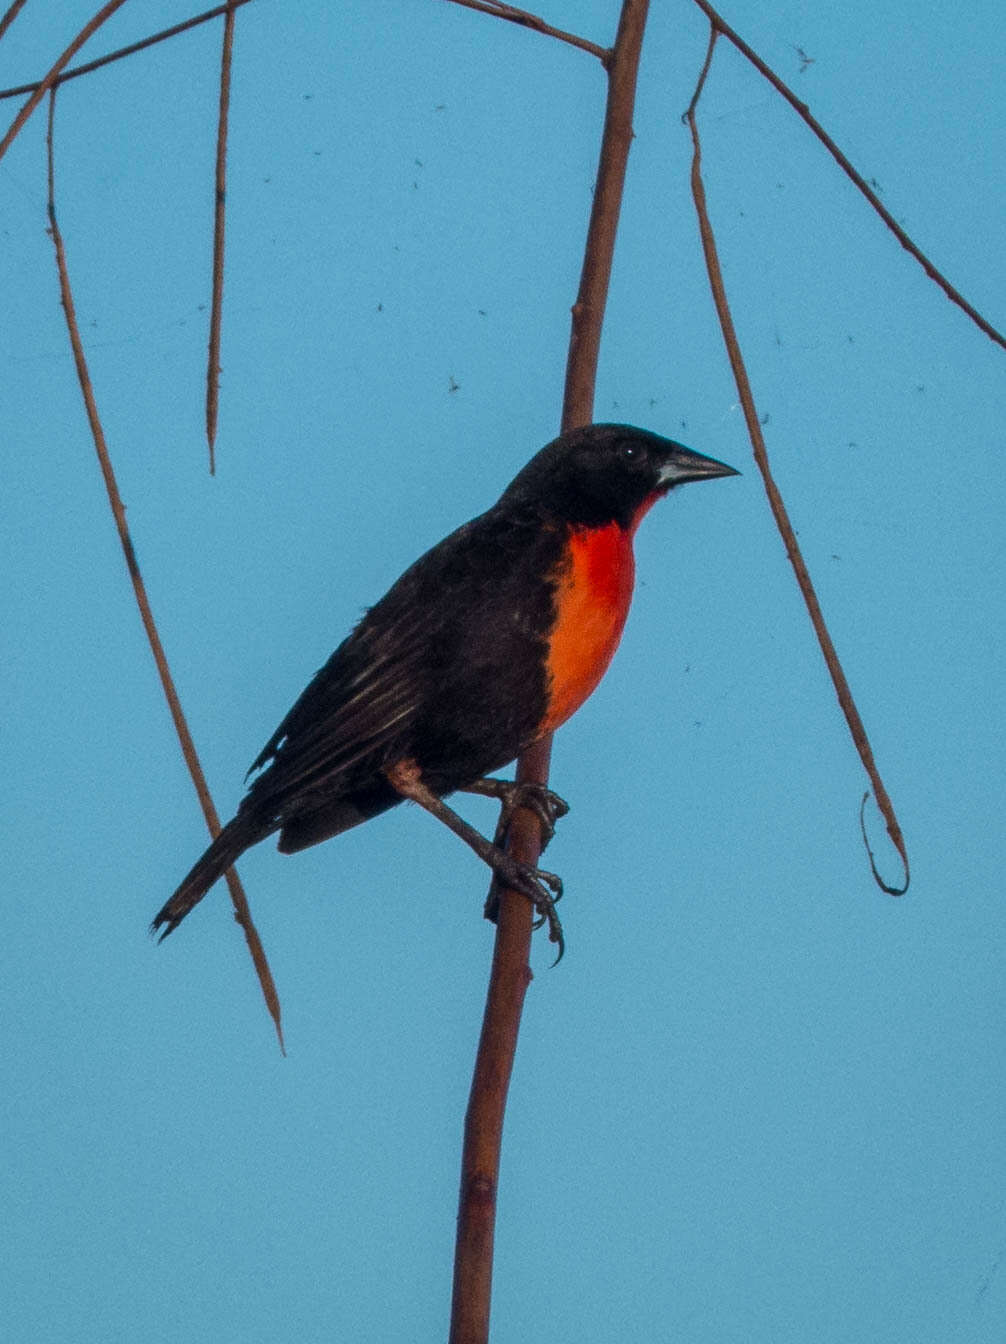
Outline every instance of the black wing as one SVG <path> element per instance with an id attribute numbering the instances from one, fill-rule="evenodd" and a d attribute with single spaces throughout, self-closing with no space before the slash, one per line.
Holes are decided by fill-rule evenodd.
<path id="1" fill-rule="evenodd" d="M 393 759 L 401 743 L 407 742 L 423 700 L 423 678 L 428 640 L 421 612 L 403 605 L 389 612 L 382 603 L 372 609 L 314 677 L 252 765 L 250 773 L 267 767 L 251 786 L 248 802 L 278 814 L 295 798 L 339 793 L 341 781 L 349 782 L 360 767 Z"/>
<path id="2" fill-rule="evenodd" d="M 541 719 L 545 690 L 541 650 L 552 612 L 549 584 L 526 582 L 550 571 L 562 537 L 544 533 L 533 518 L 524 521 L 496 508 L 464 525 L 421 557 L 368 612 L 307 687 L 251 767 L 264 770 L 253 783 L 245 802 L 261 819 L 279 822 L 371 783 L 383 765 L 414 755 L 433 772 L 432 785 L 446 791 L 513 758 Z"/>

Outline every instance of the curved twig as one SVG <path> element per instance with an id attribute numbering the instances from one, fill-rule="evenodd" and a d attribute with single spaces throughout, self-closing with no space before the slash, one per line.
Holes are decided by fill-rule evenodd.
<path id="1" fill-rule="evenodd" d="M 156 625 L 127 524 L 125 509 L 118 487 L 99 416 L 77 322 L 62 236 L 57 222 L 54 199 L 53 133 L 55 89 L 50 91 L 47 144 L 47 167 L 49 231 L 54 244 L 62 304 L 77 373 L 99 463 L 140 615 L 184 757 L 212 838 L 220 832 L 219 819 L 180 702 Z M 235 919 L 243 929 L 269 1012 L 273 1020 L 281 1050 L 285 1054 L 279 1001 L 272 975 L 238 875 L 232 867 L 225 875 L 235 909 Z"/>
<path id="2" fill-rule="evenodd" d="M 854 743 L 872 785 L 890 837 L 904 864 L 904 884 L 897 888 L 883 883 L 870 852 L 870 864 L 876 881 L 888 895 L 902 895 L 909 887 L 910 871 L 906 845 L 889 796 L 877 769 L 866 731 L 823 616 L 819 601 L 780 493 L 771 472 L 765 442 L 724 287 L 714 235 L 708 213 L 701 172 L 701 149 L 696 120 L 696 108 L 707 76 L 717 36 L 717 28 L 713 24 L 706 56 L 693 97 L 684 116 L 691 130 L 693 149 L 691 182 L 711 289 L 756 461 L 776 524 L 783 540 Z"/>

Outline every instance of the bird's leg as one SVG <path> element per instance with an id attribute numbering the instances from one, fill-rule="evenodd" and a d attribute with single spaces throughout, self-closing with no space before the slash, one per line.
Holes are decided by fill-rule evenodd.
<path id="1" fill-rule="evenodd" d="M 519 782 L 482 777 L 465 786 L 461 791 L 499 799 L 501 803 L 501 813 L 494 840 L 496 847 L 502 847 L 514 811 L 522 807 L 534 812 L 541 824 L 541 849 L 545 848 L 554 835 L 556 821 L 569 812 L 569 805 L 556 793 L 543 785 L 531 782 Z"/>
<path id="2" fill-rule="evenodd" d="M 550 939 L 558 948 L 556 962 L 561 959 L 565 947 L 561 925 L 555 910 L 555 904 L 562 894 L 562 882 L 558 876 L 520 861 L 490 841 L 449 807 L 423 783 L 418 765 L 413 760 L 402 760 L 386 768 L 384 774 L 395 790 L 403 797 L 417 803 L 449 828 L 472 848 L 506 886 L 523 894 L 532 904 L 542 923 L 547 923 Z"/>
<path id="3" fill-rule="evenodd" d="M 560 796 L 543 785 L 532 782 L 514 782 L 484 776 L 461 790 L 501 799 L 501 811 L 494 836 L 493 844 L 503 851 L 513 813 L 522 806 L 530 810 L 539 818 L 542 852 L 554 835 L 555 821 L 568 813 L 570 807 Z M 484 909 L 485 918 L 492 922 L 497 922 L 499 910 L 499 880 L 494 872 Z M 540 927 L 540 919 L 535 927 Z"/>

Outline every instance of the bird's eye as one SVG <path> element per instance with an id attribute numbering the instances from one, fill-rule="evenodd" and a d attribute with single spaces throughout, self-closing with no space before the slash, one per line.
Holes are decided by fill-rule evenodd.
<path id="1" fill-rule="evenodd" d="M 622 441 L 619 446 L 619 455 L 622 460 L 629 462 L 634 462 L 639 460 L 643 454 L 640 445 L 630 441 Z"/>

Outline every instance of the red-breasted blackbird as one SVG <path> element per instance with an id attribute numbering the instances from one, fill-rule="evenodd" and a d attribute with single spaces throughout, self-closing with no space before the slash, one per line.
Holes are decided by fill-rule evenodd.
<path id="1" fill-rule="evenodd" d="M 309 684 L 250 768 L 258 773 L 239 808 L 152 922 L 165 938 L 245 849 L 279 830 L 279 850 L 292 853 L 343 832 L 410 797 L 440 818 L 474 848 L 507 886 L 526 893 L 562 948 L 553 906 L 562 888 L 556 876 L 520 863 L 454 813 L 441 799 L 457 790 L 486 793 L 536 808 L 547 836 L 566 806 L 551 792 L 484 778 L 569 718 L 599 683 L 617 646 L 631 601 L 634 573 L 632 536 L 650 505 L 678 484 L 736 474 L 731 467 L 646 431 L 618 424 L 594 424 L 561 435 L 532 458 L 491 509 L 458 529 L 419 559 L 366 614 Z"/>

